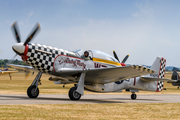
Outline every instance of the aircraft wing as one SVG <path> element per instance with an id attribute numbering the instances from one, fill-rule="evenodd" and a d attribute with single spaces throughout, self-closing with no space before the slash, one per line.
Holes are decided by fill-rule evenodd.
<path id="1" fill-rule="evenodd" d="M 9 66 L 13 68 L 14 68 L 26 71 L 31 71 L 32 72 L 37 71 L 37 70 L 30 66 L 19 65 L 11 64 L 6 64 Z"/>
<path id="2" fill-rule="evenodd" d="M 62 68 L 56 71 L 55 75 L 57 78 L 59 77 L 67 79 L 67 78 L 73 80 L 74 83 L 75 76 L 76 77 L 80 77 L 80 74 L 83 72 L 87 73 L 86 74 L 85 80 L 85 84 L 103 84 L 107 83 L 114 82 L 127 79 L 136 77 L 153 73 L 155 73 L 156 72 L 148 68 L 141 66 L 120 66 L 122 67 L 108 68 L 94 68 L 84 69 L 66 68 Z M 7 65 L 21 70 L 36 71 L 38 71 L 37 70 L 30 66 L 17 65 L 13 64 L 9 64 Z"/>
<path id="3" fill-rule="evenodd" d="M 151 70 L 148 68 L 141 66 L 122 66 L 124 67 L 108 68 L 92 68 L 83 70 L 81 69 L 77 70 L 69 68 L 63 68 L 58 70 L 58 76 L 63 77 L 61 76 L 67 75 L 71 76 L 75 76 L 79 77 L 79 75 L 83 72 L 87 73 L 86 74 L 85 79 L 85 84 L 103 84 L 107 83 L 114 82 L 122 80 L 136 77 L 153 73 L 156 71 Z"/>
<path id="4" fill-rule="evenodd" d="M 163 78 L 159 78 L 145 77 L 141 77 L 142 80 L 147 81 L 163 81 L 172 82 L 176 82 L 178 80 L 174 80 Z"/>

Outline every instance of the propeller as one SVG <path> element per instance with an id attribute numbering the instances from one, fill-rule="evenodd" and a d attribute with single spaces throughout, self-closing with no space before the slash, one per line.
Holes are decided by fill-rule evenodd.
<path id="1" fill-rule="evenodd" d="M 11 28 L 15 38 L 18 44 L 19 43 L 21 42 L 20 36 L 19 32 L 20 34 L 19 29 L 17 23 L 18 22 L 14 22 Z"/>
<path id="2" fill-rule="evenodd" d="M 7 64 L 7 65 L 12 63 L 16 57 L 17 55 L 16 53 L 15 56 L 8 61 Z"/>
<path id="3" fill-rule="evenodd" d="M 40 26 L 38 22 L 34 27 L 27 39 L 25 41 L 23 45 L 25 46 L 27 44 L 31 41 L 32 41 L 32 40 L 36 34 L 40 31 Z M 15 38 L 17 42 L 17 43 L 21 43 L 20 34 L 17 22 L 14 22 L 11 28 Z"/>
<path id="4" fill-rule="evenodd" d="M 26 80 L 31 74 L 31 72 L 26 72 L 25 77 Z"/>
<path id="5" fill-rule="evenodd" d="M 27 38 L 23 44 L 21 41 L 20 34 L 17 22 L 14 22 L 12 26 L 11 27 L 12 32 L 17 42 L 18 43 L 12 46 L 14 47 L 12 47 L 14 51 L 16 54 L 8 63 L 9 64 L 11 64 L 14 60 L 17 55 L 17 54 L 21 56 L 21 57 L 25 56 L 24 54 L 24 50 L 26 45 L 33 40 L 34 36 L 36 36 L 39 31 L 40 31 L 40 27 L 39 23 L 35 24 L 34 28 L 32 30 Z M 26 78 L 30 75 L 30 72 L 27 70 L 25 70 L 25 74 Z"/>
<path id="6" fill-rule="evenodd" d="M 29 43 L 33 38 L 40 30 L 40 26 L 38 22 L 34 27 L 30 35 L 29 36 L 26 40 L 24 44 L 25 45 Z"/>
<path id="7" fill-rule="evenodd" d="M 115 51 L 113 51 L 113 54 L 116 59 L 120 62 L 118 57 Z"/>
<path id="8" fill-rule="evenodd" d="M 129 56 L 130 55 L 125 55 L 127 56 L 123 59 L 122 63 L 125 63 L 127 60 Z"/>
<path id="9" fill-rule="evenodd" d="M 120 61 L 115 51 L 113 51 L 113 53 L 114 57 L 119 61 L 120 64 Z M 122 61 L 121 63 L 125 63 L 127 60 L 129 56 L 130 55 L 126 55 L 126 56 Z"/>

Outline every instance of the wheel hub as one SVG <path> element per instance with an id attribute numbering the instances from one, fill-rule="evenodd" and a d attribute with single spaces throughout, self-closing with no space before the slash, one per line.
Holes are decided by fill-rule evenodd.
<path id="1" fill-rule="evenodd" d="M 78 92 L 74 91 L 73 90 L 73 95 L 75 98 L 79 98 L 80 96 L 80 94 Z"/>
<path id="2" fill-rule="evenodd" d="M 37 95 L 37 91 L 36 88 L 32 88 L 31 92 L 32 96 L 36 96 Z"/>

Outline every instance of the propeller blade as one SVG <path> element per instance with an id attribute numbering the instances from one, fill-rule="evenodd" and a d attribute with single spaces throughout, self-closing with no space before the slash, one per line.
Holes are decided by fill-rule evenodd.
<path id="1" fill-rule="evenodd" d="M 26 76 L 25 80 L 26 79 L 31 75 L 31 72 L 26 71 L 25 78 Z"/>
<path id="2" fill-rule="evenodd" d="M 120 62 L 118 57 L 115 51 L 113 51 L 113 54 L 116 59 Z"/>
<path id="3" fill-rule="evenodd" d="M 123 59 L 122 63 L 125 63 L 127 60 L 129 56 L 130 55 L 125 55 L 127 56 Z"/>
<path id="4" fill-rule="evenodd" d="M 15 37 L 17 42 L 20 43 L 21 42 L 19 29 L 18 28 L 17 22 L 14 22 L 11 28 L 12 28 L 12 31 Z"/>
<path id="5" fill-rule="evenodd" d="M 17 55 L 16 53 L 15 56 L 11 59 L 9 60 L 7 64 L 11 64 L 14 60 Z"/>
<path id="6" fill-rule="evenodd" d="M 29 36 L 26 40 L 24 44 L 25 45 L 29 43 L 38 32 L 40 30 L 40 26 L 39 23 L 37 23 Z"/>

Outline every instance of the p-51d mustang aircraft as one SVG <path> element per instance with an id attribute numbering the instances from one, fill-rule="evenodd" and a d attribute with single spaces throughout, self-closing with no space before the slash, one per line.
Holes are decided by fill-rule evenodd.
<path id="1" fill-rule="evenodd" d="M 138 92 L 140 90 L 146 91 L 150 91 L 159 92 L 163 90 L 164 85 L 164 81 L 172 81 L 172 80 L 164 78 L 165 71 L 166 61 L 163 57 L 157 57 L 153 64 L 152 63 L 151 69 L 152 69 L 157 73 L 154 73 L 138 77 L 128 79 L 116 82 L 113 82 L 111 83 L 92 86 L 93 85 L 86 85 L 85 88 L 92 91 L 101 92 L 122 92 L 123 89 L 127 89 L 125 90 L 132 92 L 131 99 L 136 99 L 137 96 L 136 96 L 135 92 Z"/>
<path id="2" fill-rule="evenodd" d="M 141 66 L 127 66 L 126 67 L 124 63 L 120 63 L 118 57 L 114 51 L 114 57 L 100 51 L 94 50 L 88 50 L 90 58 L 90 60 L 86 60 L 82 59 L 83 51 L 80 49 L 73 51 L 68 51 L 49 46 L 32 43 L 30 43 L 34 35 L 38 32 L 40 28 L 39 23 L 35 26 L 34 30 L 26 40 L 23 44 L 21 41 L 17 27 L 17 23 L 16 22 L 12 25 L 12 29 L 18 43 L 12 46 L 12 50 L 13 49 L 15 53 L 21 56 L 22 60 L 29 64 L 31 66 L 23 66 L 19 65 L 9 64 L 11 67 L 23 70 L 30 71 L 35 71 L 35 70 L 39 71 L 36 77 L 31 85 L 27 90 L 27 95 L 31 98 L 35 98 L 39 95 L 39 91 L 38 87 L 42 73 L 53 75 L 49 79 L 50 81 L 54 81 L 55 84 L 67 84 L 74 83 L 76 87 L 72 87 L 69 91 L 69 98 L 72 100 L 79 100 L 84 93 L 84 87 L 89 90 L 100 91 L 95 89 L 95 87 L 100 85 L 104 86 L 108 83 L 116 82 L 115 85 L 119 81 L 137 77 L 140 76 L 154 73 L 154 71 L 148 68 Z M 101 91 L 105 91 L 107 89 L 102 87 Z M 151 79 L 153 78 L 148 78 Z"/>
<path id="3" fill-rule="evenodd" d="M 0 70 L 0 75 L 10 74 L 9 75 L 11 81 L 11 76 L 12 78 L 11 74 L 13 73 L 17 73 L 19 71 L 13 71 L 15 70 L 11 71 L 6 68 L 5 69 L 3 68 L 1 69 Z"/>
<path id="4" fill-rule="evenodd" d="M 177 87 L 179 90 L 180 84 L 180 77 L 177 72 L 178 71 L 174 71 L 171 78 L 173 80 L 166 82 L 169 83 L 170 83 L 174 86 L 179 86 Z"/>

